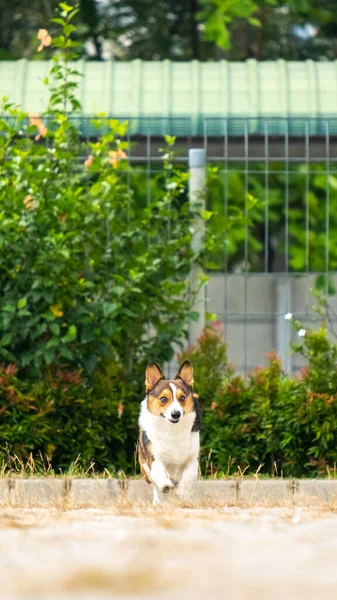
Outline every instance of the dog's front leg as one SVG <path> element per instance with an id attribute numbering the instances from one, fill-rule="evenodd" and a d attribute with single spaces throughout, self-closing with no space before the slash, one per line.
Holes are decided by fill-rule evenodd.
<path id="1" fill-rule="evenodd" d="M 155 487 L 154 499 L 154 503 L 158 503 L 160 498 L 158 492 L 161 494 L 166 494 L 172 491 L 174 486 L 171 481 L 168 474 L 162 461 L 155 459 L 151 465 L 150 478 Z"/>
<path id="2" fill-rule="evenodd" d="M 194 482 L 197 479 L 198 475 L 199 466 L 198 455 L 191 458 L 185 466 L 183 471 L 182 476 L 177 489 L 177 493 L 178 497 L 182 500 L 186 500 L 188 496 Z"/>

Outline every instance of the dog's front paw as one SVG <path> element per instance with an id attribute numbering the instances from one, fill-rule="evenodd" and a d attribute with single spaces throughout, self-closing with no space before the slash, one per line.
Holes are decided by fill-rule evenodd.
<path id="1" fill-rule="evenodd" d="M 163 494 L 167 494 L 171 492 L 174 488 L 174 485 L 171 483 L 165 485 L 160 488 L 160 492 Z"/>
<path id="2" fill-rule="evenodd" d="M 177 488 L 176 493 L 180 501 L 188 501 L 190 497 L 191 489 L 191 485 L 182 484 L 180 483 Z"/>

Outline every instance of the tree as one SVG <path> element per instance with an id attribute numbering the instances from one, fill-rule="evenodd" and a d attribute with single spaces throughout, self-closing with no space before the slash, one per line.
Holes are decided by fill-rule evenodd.
<path id="1" fill-rule="evenodd" d="M 142 59 L 149 60 L 169 59 L 174 60 L 211 60 L 223 58 L 230 60 L 244 60 L 252 57 L 261 60 L 283 58 L 287 60 L 320 59 L 332 59 L 337 57 L 337 14 L 335 10 L 335 0 L 156 0 L 80 0 L 80 11 L 77 17 L 77 40 L 83 43 L 91 41 L 94 59 L 102 59 L 104 42 L 109 42 L 111 55 L 118 60 Z M 0 0 L 0 17 L 2 26 L 0 32 L 0 59 L 32 57 L 35 51 L 37 30 L 45 27 L 57 5 L 57 0 L 11 0 Z M 88 57 L 88 52 L 83 48 L 83 55 Z M 70 4 L 74 5 L 76 0 L 71 0 Z"/>
<path id="2" fill-rule="evenodd" d="M 149 60 L 156 59 L 189 60 L 194 58 L 204 60 L 223 58 L 231 60 L 244 60 L 248 58 L 300 60 L 307 58 L 320 59 L 333 58 L 337 56 L 337 17 L 333 0 L 159 0 L 155 3 L 150 0 L 107 0 L 102 11 L 106 20 L 107 33 L 119 46 L 122 58 L 127 59 L 140 58 Z"/>
<path id="3" fill-rule="evenodd" d="M 197 20 L 198 0 L 160 0 L 155 3 L 151 0 L 123 0 L 111 1 L 107 9 L 108 25 L 110 34 L 119 44 L 126 59 L 139 58 L 147 60 L 158 59 L 184 59 L 201 58 L 200 49 L 199 29 Z"/>

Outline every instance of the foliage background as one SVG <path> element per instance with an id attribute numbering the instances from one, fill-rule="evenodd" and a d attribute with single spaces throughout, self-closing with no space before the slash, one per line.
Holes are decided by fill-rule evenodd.
<path id="1" fill-rule="evenodd" d="M 246 378 L 236 373 L 234 367 L 228 363 L 222 325 L 215 323 L 206 328 L 196 345 L 185 350 L 180 359 L 189 358 L 194 364 L 196 387 L 203 413 L 203 426 L 201 434 L 201 471 L 203 476 L 220 477 L 258 473 L 267 476 L 302 477 L 336 477 L 337 443 L 336 344 L 329 340 L 327 324 L 324 319 L 316 330 L 307 329 L 302 342 L 293 347 L 307 360 L 307 366 L 294 378 L 286 376 L 274 351 L 267 353 L 267 366 L 260 366 Z M 12 472 L 33 463 L 38 470 L 58 473 L 82 471 L 101 472 L 117 475 L 122 469 L 125 474 L 134 475 L 138 473 L 135 461 L 135 440 L 137 436 L 137 420 L 143 385 L 140 379 L 132 384 L 115 368 L 98 371 L 90 379 L 79 371 L 59 369 L 55 372 L 48 370 L 40 381 L 35 382 L 20 378 L 15 365 L 0 368 L 0 407 L 1 419 L 0 434 L 5 443 L 0 452 L 4 470 Z M 294 319 L 294 326 L 299 330 L 302 325 Z"/>
<path id="2" fill-rule="evenodd" d="M 242 176 L 231 172 L 227 181 L 214 168 L 209 174 L 209 211 L 188 207 L 186 191 L 187 173 L 172 161 L 174 140 L 167 136 L 162 169 L 151 181 L 151 203 L 146 203 L 141 171 L 131 170 L 127 160 L 126 125 L 109 120 L 95 141 L 84 147 L 69 113 L 80 108 L 75 94 L 79 75 L 69 62 L 83 52 L 79 40 L 91 40 L 101 58 L 104 39 L 113 35 L 120 58 L 186 58 L 193 57 L 234 58 L 289 56 L 288 41 L 292 39 L 291 57 L 323 56 L 320 44 L 310 45 L 300 32 L 308 25 L 321 24 L 316 41 L 324 43 L 324 54 L 334 56 L 335 13 L 328 2 L 310 3 L 211 1 L 191 2 L 189 32 L 179 27 L 189 21 L 177 18 L 183 6 L 167 3 L 152 4 L 132 2 L 105 5 L 107 20 L 95 2 L 85 1 L 78 12 L 72 5 L 61 4 L 61 13 L 53 23 L 63 31 L 45 51 L 55 56 L 48 83 L 51 87 L 50 105 L 45 115 L 26 115 L 4 98 L 1 109 L 0 134 L 0 357 L 0 433 L 2 441 L 0 453 L 4 468 L 12 469 L 14 461 L 40 460 L 40 467 L 62 473 L 79 460 L 83 469 L 134 472 L 134 455 L 139 403 L 143 395 L 143 375 L 146 362 L 154 358 L 162 363 L 172 358 L 174 345 L 180 343 L 192 314 L 188 275 L 195 260 L 210 268 L 235 268 L 241 259 L 245 227 L 249 232 L 250 270 L 260 270 L 264 236 L 263 173 L 249 177 L 250 198 L 246 198 Z M 197 387 L 204 413 L 201 462 L 204 474 L 231 474 L 237 470 L 291 476 L 328 474 L 336 470 L 336 346 L 329 341 L 324 322 L 318 332 L 307 331 L 303 344 L 295 348 L 307 359 L 308 367 L 297 380 L 286 377 L 275 354 L 270 353 L 268 367 L 261 366 L 244 381 L 228 363 L 226 349 L 220 328 L 207 328 L 196 347 L 184 352 L 195 364 Z M 37 0 L 28 6 L 18 0 L 10 11 L 0 5 L 4 26 L 0 38 L 3 58 L 29 55 L 36 41 L 36 29 L 46 16 Z M 324 224 L 319 204 L 329 185 L 331 239 L 335 238 L 336 176 L 332 173 L 328 180 L 316 166 L 310 182 L 310 255 L 315 259 L 310 269 L 321 270 Z M 292 173 L 290 189 L 290 234 L 297 244 L 292 246 L 290 264 L 295 271 L 303 268 L 305 241 L 302 234 L 304 169 L 301 165 Z M 280 249 L 284 243 L 282 196 L 283 177 L 276 164 L 269 191 L 271 231 Z M 196 255 L 190 244 L 197 217 L 209 221 L 202 251 Z M 153 33 L 140 37 L 146 19 L 163 24 L 160 45 Z M 228 189 L 230 215 L 223 210 L 224 186 Z M 329 269 L 336 268 L 336 249 L 331 245 Z M 250 202 L 248 223 L 240 218 Z M 50 0 L 43 10 L 52 12 L 54 5 Z M 132 14 L 129 30 L 124 15 Z M 272 251 L 270 268 L 274 268 Z"/>
<path id="3" fill-rule="evenodd" d="M 306 59 L 323 60 L 337 58 L 337 19 L 334 0 L 158 0 L 155 4 L 149 0 L 80 0 L 80 11 L 76 19 L 77 28 L 76 39 L 84 43 L 82 53 L 88 58 L 101 59 L 111 56 L 118 60 L 127 60 L 137 58 L 152 60 L 166 59 L 181 60 L 199 59 L 203 60 L 227 58 L 231 60 L 244 60 L 250 58 L 274 60 L 281 58 L 288 60 L 301 60 Z M 58 4 L 58 0 L 11 0 L 3 0 L 0 4 L 0 17 L 2 25 L 0 33 L 0 60 L 25 57 L 30 58 L 35 54 L 35 41 L 37 28 L 46 27 Z"/>
<path id="4" fill-rule="evenodd" d="M 335 241 L 337 232 L 337 177 L 334 169 L 327 173 L 324 164 L 294 164 L 286 175 L 282 163 L 271 163 L 267 175 L 263 164 L 257 163 L 254 167 L 254 173 L 246 174 L 243 164 L 232 165 L 228 172 L 224 172 L 219 165 L 211 167 L 208 172 L 208 208 L 214 215 L 210 224 L 212 231 L 217 235 L 226 229 L 227 215 L 235 215 L 236 211 L 244 211 L 248 202 L 246 188 L 250 197 L 255 201 L 250 202 L 248 226 L 236 227 L 228 238 L 227 252 L 219 251 L 209 253 L 208 269 L 234 271 L 243 261 L 244 254 L 245 236 L 248 235 L 248 260 L 245 266 L 247 271 L 264 272 L 284 271 L 287 258 L 289 271 L 300 273 L 305 271 L 314 272 L 334 271 L 337 267 L 337 258 Z M 305 220 L 306 211 L 308 215 L 308 241 Z M 329 258 L 326 262 L 327 238 L 329 246 L 328 250 Z M 284 201 L 288 192 L 288 207 Z M 268 264 L 264 261 L 268 254 Z M 266 219 L 266 206 L 268 211 Z"/>
<path id="5" fill-rule="evenodd" d="M 293 346 L 294 351 L 299 352 L 306 360 L 307 364 L 295 378 L 289 377 L 283 372 L 281 363 L 274 351 L 267 353 L 267 366 L 261 365 L 245 379 L 236 373 L 234 367 L 227 363 L 226 351 L 221 324 L 216 324 L 205 330 L 196 346 L 183 353 L 182 358 L 188 358 L 193 362 L 197 387 L 203 407 L 203 428 L 201 462 L 203 473 L 214 476 L 226 476 L 245 472 L 249 474 L 258 472 L 271 476 L 301 477 L 336 476 L 336 420 L 337 416 L 336 367 L 337 345 L 329 339 L 327 323 L 323 317 L 317 329 L 303 330 L 300 322 L 293 319 L 294 326 L 303 336 L 303 341 Z"/>
<path id="6" fill-rule="evenodd" d="M 73 65 L 80 47 L 74 36 L 76 28 L 73 24 L 79 10 L 60 2 L 60 12 L 52 21 L 60 30 L 60 35 L 51 39 L 46 32 L 40 32 L 41 44 L 54 50 L 50 77 L 45 80 L 50 87 L 50 102 L 45 115 L 25 114 L 4 98 L 1 107 L 0 130 L 0 288 L 0 355 L 2 363 L 2 456 L 7 463 L 12 453 L 26 460 L 29 453 L 49 459 L 57 470 L 65 468 L 80 454 L 84 466 L 94 461 L 99 470 L 108 465 L 128 466 L 134 450 L 139 403 L 142 398 L 145 364 L 151 360 L 167 361 L 172 358 L 174 344 L 183 344 L 189 320 L 198 316 L 192 309 L 194 291 L 190 289 L 189 278 L 192 263 L 201 259 L 200 250 L 191 248 L 192 233 L 207 215 L 201 212 L 198 202 L 189 205 L 186 193 L 187 175 L 172 165 L 174 138 L 165 137 L 161 172 L 155 180 L 155 191 L 149 203 L 139 203 L 129 182 L 133 173 L 127 161 L 126 125 L 113 120 L 97 121 L 97 139 L 87 145 L 82 144 L 73 116 L 81 108 L 76 96 L 79 74 Z"/>

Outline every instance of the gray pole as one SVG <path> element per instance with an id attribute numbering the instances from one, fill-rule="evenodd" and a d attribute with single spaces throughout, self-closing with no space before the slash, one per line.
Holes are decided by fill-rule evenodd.
<path id="1" fill-rule="evenodd" d="M 292 357 L 290 351 L 290 347 L 292 327 L 290 321 L 285 319 L 286 314 L 291 313 L 292 299 L 292 282 L 290 276 L 278 278 L 276 282 L 276 320 L 275 324 L 276 352 L 280 356 L 283 369 L 287 372 L 291 374 L 292 370 Z"/>
<path id="2" fill-rule="evenodd" d="M 203 149 L 191 149 L 189 152 L 189 198 L 191 207 L 196 203 L 200 206 L 201 210 L 205 210 L 205 192 L 206 170 L 206 151 Z M 199 313 L 199 317 L 198 321 L 190 321 L 189 330 L 189 342 L 193 344 L 201 334 L 205 326 L 205 296 L 204 287 L 201 287 L 196 294 L 194 303 L 193 310 Z M 199 218 L 196 224 L 192 242 L 192 249 L 197 250 L 201 247 L 202 241 L 205 231 L 205 225 L 203 219 Z M 192 267 L 190 275 L 190 288 L 192 292 L 196 291 L 200 286 L 199 275 L 203 273 L 201 267 L 195 263 Z"/>

